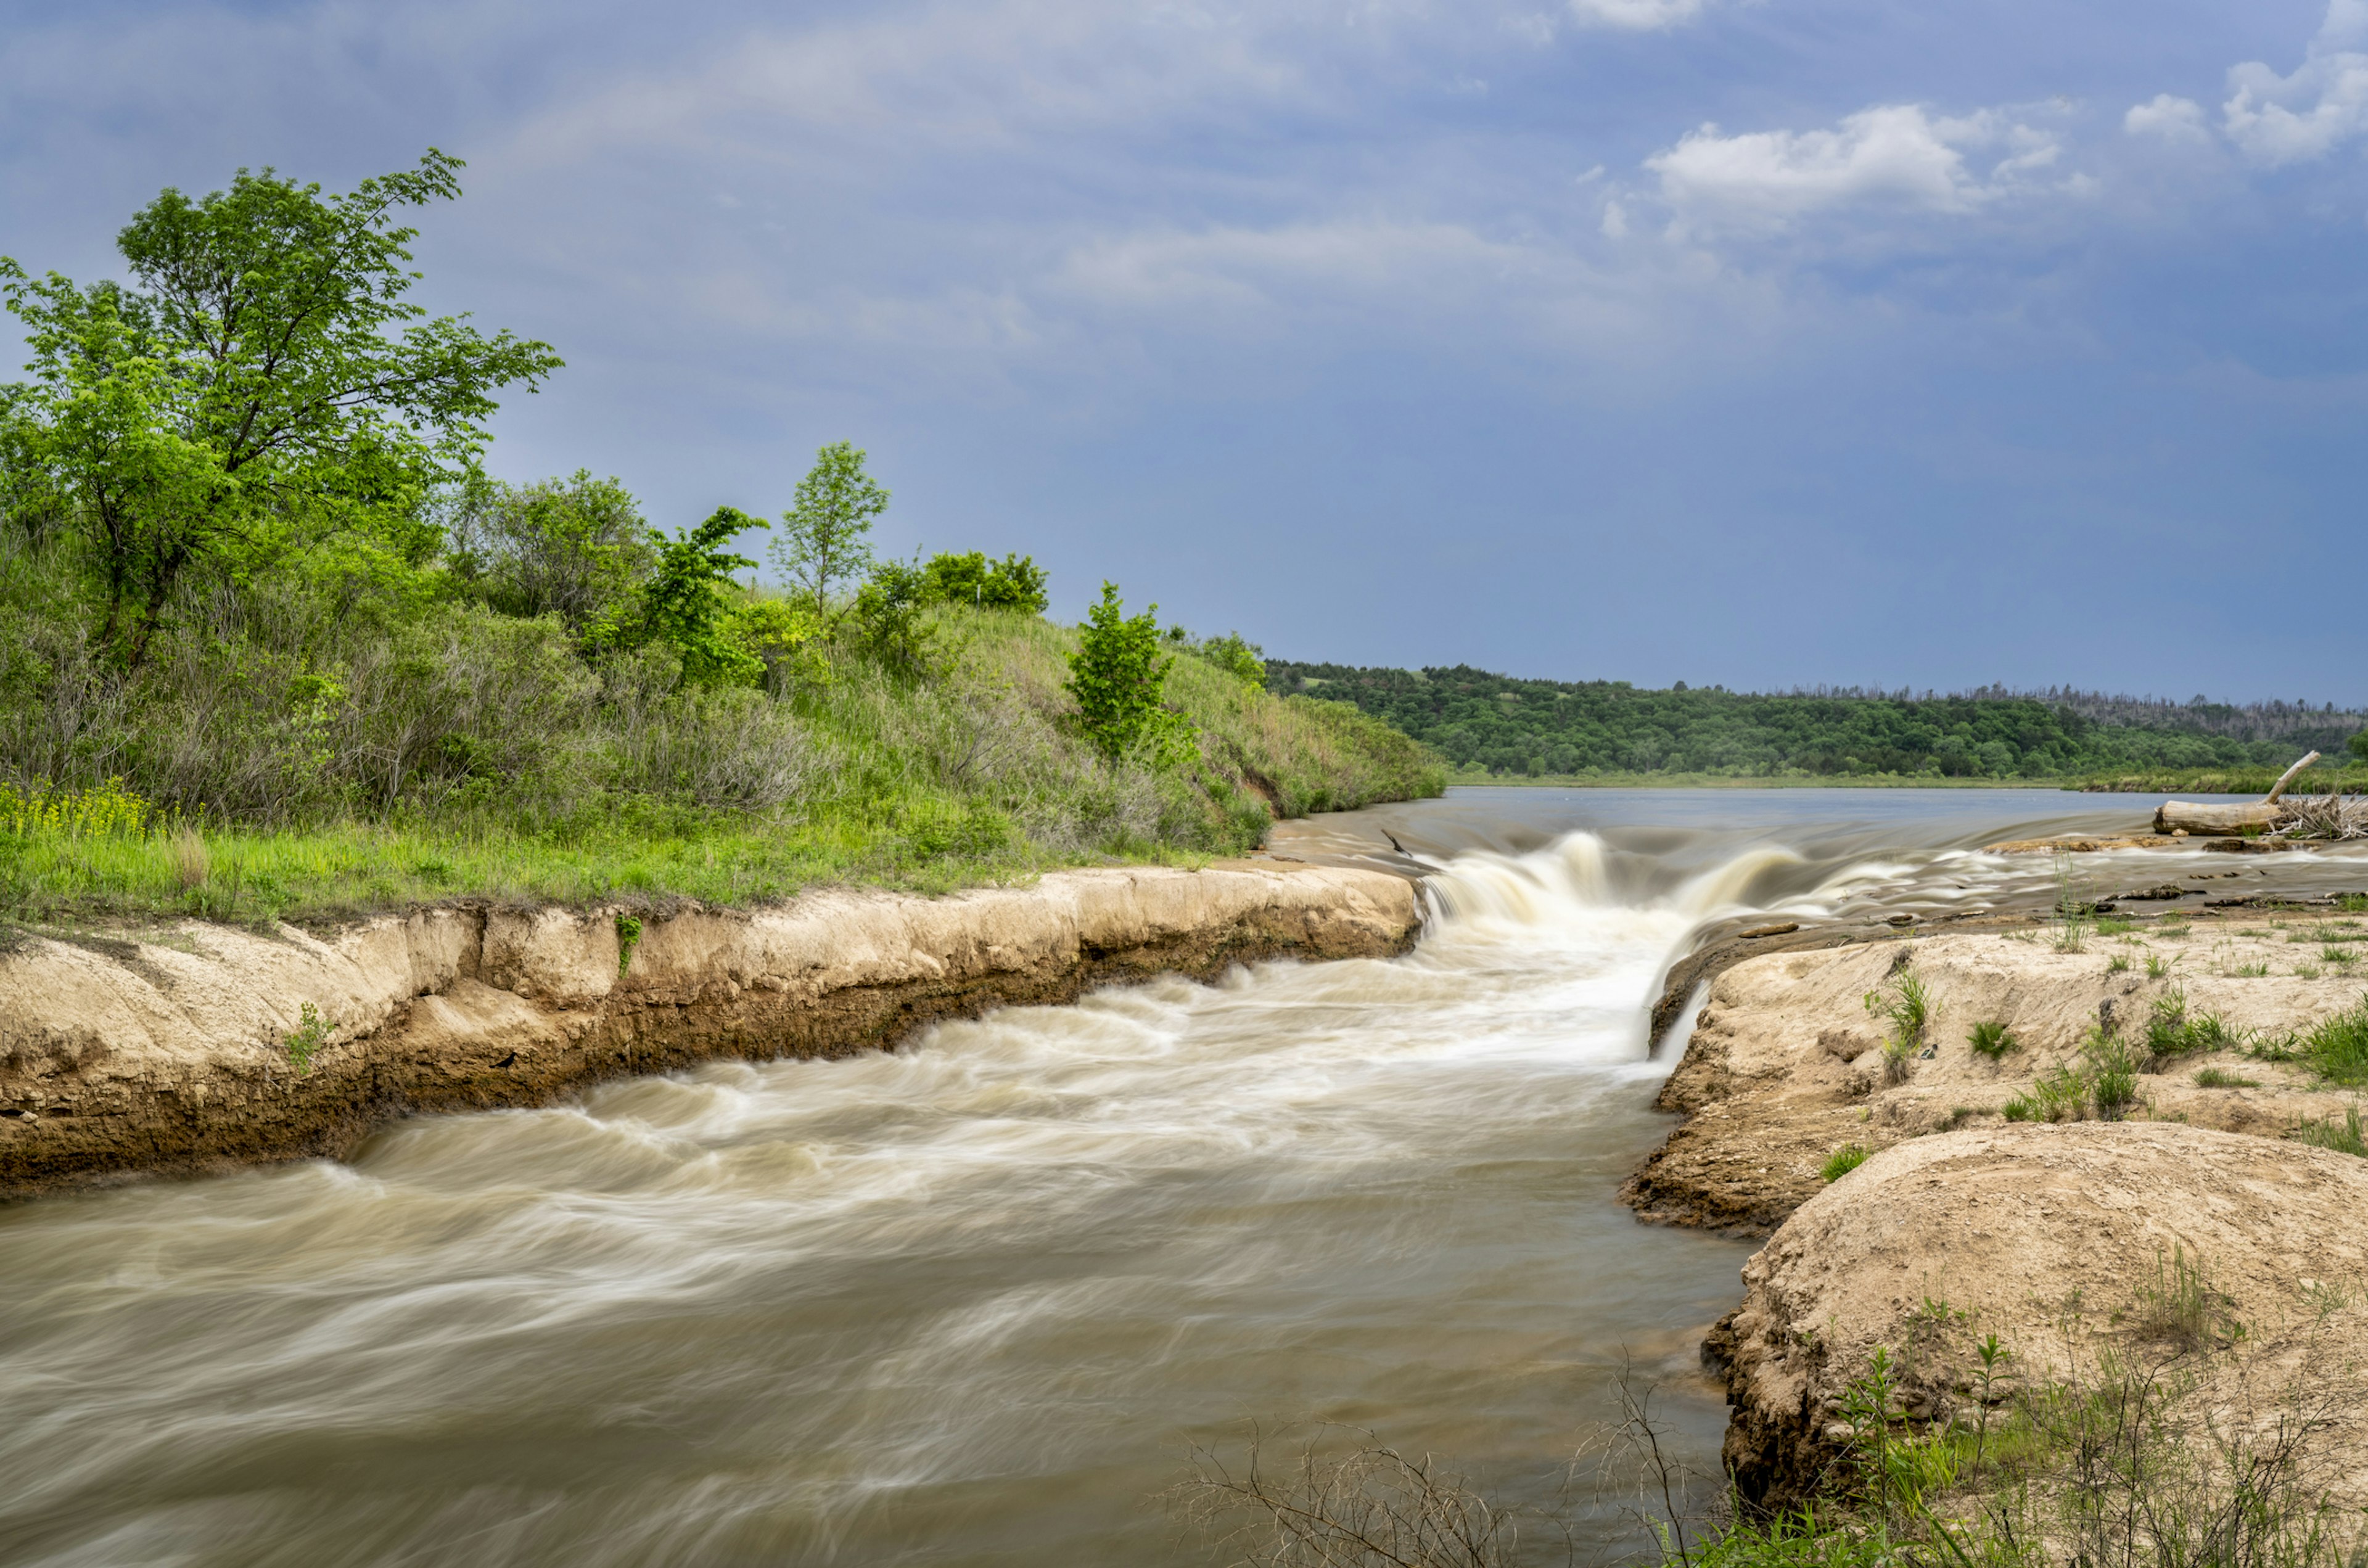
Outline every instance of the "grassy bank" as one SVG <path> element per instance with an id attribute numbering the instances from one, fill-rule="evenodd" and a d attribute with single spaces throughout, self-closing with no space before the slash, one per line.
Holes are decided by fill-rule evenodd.
<path id="1" fill-rule="evenodd" d="M 127 710 L 104 759 L 126 778 L 0 786 L 0 915 L 28 922 L 191 915 L 224 920 L 326 920 L 457 896 L 571 903 L 626 896 L 757 904 L 821 882 L 858 882 L 929 892 L 1019 880 L 1055 867 L 1119 862 L 1194 863 L 1256 845 L 1273 818 L 1437 793 L 1444 771 L 1421 746 L 1341 705 L 1275 697 L 1187 650 L 1168 670 L 1167 699 L 1196 729 L 1195 756 L 1180 767 L 1104 757 L 1076 732 L 1064 683 L 1077 632 L 1030 614 L 939 607 L 923 619 L 938 654 L 925 677 L 888 670 L 853 647 L 824 648 L 771 690 L 673 691 L 625 666 L 596 677 L 540 645 L 537 625 L 502 624 L 462 608 L 442 615 L 442 662 L 413 668 L 414 687 L 447 682 L 507 647 L 511 678 L 477 678 L 469 700 L 446 691 L 439 729 L 415 748 L 430 759 L 381 810 L 370 810 L 393 730 L 423 727 L 380 700 L 355 706 L 379 643 L 363 638 L 326 676 L 347 694 L 343 705 L 289 733 L 282 691 L 237 691 L 217 687 L 204 705 L 171 691 L 147 722 Z"/>
<path id="2" fill-rule="evenodd" d="M 1483 769 L 1457 769 L 1447 776 L 1450 785 L 1502 788 L 1758 790 L 1773 789 L 1928 789 L 1978 790 L 2076 788 L 2059 778 L 1964 778 L 1914 774 L 1903 775 L 1824 776 L 1803 774 L 1757 776 L 1702 773 L 1611 772 L 1554 775 L 1491 774 Z"/>

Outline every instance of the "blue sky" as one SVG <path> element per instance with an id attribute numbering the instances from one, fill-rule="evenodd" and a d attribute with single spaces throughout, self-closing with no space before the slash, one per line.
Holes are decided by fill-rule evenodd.
<path id="1" fill-rule="evenodd" d="M 774 514 L 822 441 L 854 438 L 894 493 L 886 545 L 1028 551 L 1053 569 L 1056 612 L 1076 615 L 1106 575 L 1197 631 L 1237 629 L 1281 655 L 1668 683 L 2049 684 L 2368 703 L 2362 551 L 2368 394 L 2368 0 L 1912 6 L 1856 0 L 1268 0 L 1253 6 L 974 0 L 965 5 L 315 4 L 12 3 L 0 30 L 0 252 L 83 278 L 108 273 L 112 232 L 163 185 L 212 189 L 243 164 L 344 185 L 438 146 L 469 160 L 466 199 L 422 218 L 426 302 L 552 341 L 570 368 L 501 415 L 495 467 L 515 480 L 585 467 L 621 477 L 669 527 L 724 502 Z"/>

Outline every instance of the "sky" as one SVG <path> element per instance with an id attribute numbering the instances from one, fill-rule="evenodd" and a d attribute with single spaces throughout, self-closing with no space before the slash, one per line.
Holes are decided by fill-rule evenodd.
<path id="1" fill-rule="evenodd" d="M 551 342 L 568 368 L 497 416 L 492 468 L 518 483 L 583 468 L 620 478 L 669 528 L 725 505 L 778 515 L 821 443 L 852 439 L 894 495 L 881 547 L 1027 551 L 1052 571 L 1054 613 L 1075 618 L 1106 578 L 1196 632 L 1237 630 L 1279 657 L 1766 689 L 1827 683 L 1959 689 L 1987 683 L 2367 704 L 2368 0 L 1267 0 L 1246 6 L 1035 0 L 804 5 L 447 0 L 8 0 L 0 9 L 0 254 L 85 280 L 118 273 L 112 233 L 164 186 L 203 192 L 264 165 L 337 189 L 439 148 L 467 160 L 464 198 L 418 215 L 422 303 Z"/>

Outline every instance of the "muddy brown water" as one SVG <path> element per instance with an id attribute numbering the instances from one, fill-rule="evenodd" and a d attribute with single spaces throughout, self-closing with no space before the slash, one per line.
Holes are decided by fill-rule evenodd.
<path id="1" fill-rule="evenodd" d="M 1612 1194 L 1664 1131 L 1643 1015 L 1665 966 L 1702 923 L 1743 911 L 1956 907 L 2020 894 L 2038 872 L 1966 852 L 2015 832 L 2114 826 L 2152 804 L 2037 793 L 1457 790 L 1447 800 L 1286 826 L 1277 847 L 1314 858 L 1417 859 L 1431 869 L 1432 928 L 1406 959 L 1240 970 L 1214 987 L 1172 982 L 938 1028 L 891 1054 L 832 1062 L 732 1064 L 603 1086 L 562 1108 L 416 1119 L 384 1131 L 353 1158 L 32 1200 L 0 1210 L 0 1564 L 72 1565 L 1185 1564 L 1212 1557 L 1159 1504 L 1200 1442 L 1238 1460 L 1247 1422 L 1337 1421 L 1453 1460 L 1506 1499 L 1571 1513 L 1590 1550 L 1634 1535 L 1580 1450 L 1602 1433 L 1620 1367 L 1652 1383 L 1681 1455 L 1711 1468 L 1725 1412 L 1695 1362 L 1701 1332 L 1733 1302 L 1747 1244 L 1636 1224 Z M 2358 858 L 2279 856 L 2279 880 L 2368 884 Z"/>

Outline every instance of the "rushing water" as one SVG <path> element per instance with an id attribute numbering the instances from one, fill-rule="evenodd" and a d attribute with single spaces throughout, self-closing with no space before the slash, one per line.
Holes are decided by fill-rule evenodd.
<path id="1" fill-rule="evenodd" d="M 734 1064 L 603 1086 L 557 1109 L 415 1119 L 377 1136 L 355 1156 L 187 1183 L 160 1182 L 0 1208 L 0 1563 L 91 1565 L 948 1563 L 1149 1564 L 1209 1561 L 1157 1504 L 1199 1441 L 1236 1455 L 1246 1421 L 1341 1421 L 1457 1460 L 1514 1500 L 1606 1506 L 1570 1457 L 1606 1421 L 1616 1369 L 1660 1382 L 1679 1448 L 1709 1464 L 1724 1413 L 1693 1365 L 1700 1332 L 1733 1301 L 1743 1244 L 1638 1225 L 1613 1199 L 1619 1180 L 1662 1134 L 1643 1013 L 1662 968 L 1702 921 L 1745 909 L 1952 898 L 1966 892 L 1967 846 L 2064 803 L 1872 796 L 1576 796 L 1461 790 L 1453 799 L 1292 829 L 1291 853 L 1423 857 L 1440 916 L 1417 952 L 1398 961 L 1258 966 L 1207 988 L 1172 981 L 936 1028 L 895 1053 L 832 1062 Z"/>

